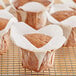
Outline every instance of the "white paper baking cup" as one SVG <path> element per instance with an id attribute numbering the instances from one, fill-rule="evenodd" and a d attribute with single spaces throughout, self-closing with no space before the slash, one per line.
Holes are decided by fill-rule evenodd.
<path id="1" fill-rule="evenodd" d="M 62 27 L 64 33 L 64 35 L 66 37 L 67 41 L 71 33 L 73 27 L 73 28 L 76 27 L 76 16 L 72 16 L 60 22 L 58 21 L 54 17 L 51 16 L 51 14 L 52 14 L 58 11 L 67 11 L 68 10 L 68 11 L 74 11 L 65 7 L 65 9 L 64 9 L 63 8 L 61 9 L 60 6 L 57 4 L 58 5 L 57 8 L 56 7 L 54 7 L 56 10 L 53 10 L 53 13 L 49 14 L 49 13 L 46 13 L 47 16 L 49 21 L 50 22 L 55 24 L 57 24 Z M 63 6 L 63 3 L 62 6 Z M 63 10 L 62 9 L 63 9 Z"/>
<path id="2" fill-rule="evenodd" d="M 11 30 L 10 35 L 13 42 L 19 47 L 30 51 L 35 53 L 36 56 L 39 62 L 39 66 L 38 66 L 40 69 L 40 66 L 45 55 L 47 51 L 59 49 L 65 42 L 66 40 L 64 36 L 63 37 L 63 32 L 61 28 L 59 26 L 55 25 L 49 25 L 38 30 L 36 30 L 32 28 L 28 25 L 24 23 L 20 22 L 19 23 L 15 23 L 11 28 Z M 49 36 L 53 38 L 47 43 L 47 44 L 40 48 L 35 47 L 32 43 L 31 44 L 29 40 L 26 40 L 28 39 L 24 37 L 24 35 L 31 34 L 32 34 L 35 33 L 44 34 Z M 39 53 L 41 54 L 38 54 Z"/>

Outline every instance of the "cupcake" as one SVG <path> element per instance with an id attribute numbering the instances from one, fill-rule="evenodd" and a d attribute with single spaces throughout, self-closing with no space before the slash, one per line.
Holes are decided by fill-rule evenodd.
<path id="1" fill-rule="evenodd" d="M 42 27 L 46 25 L 46 21 L 47 19 L 46 19 L 46 15 L 45 15 L 45 7 L 41 4 L 36 2 L 30 2 L 24 5 L 24 6 L 20 7 L 20 9 L 22 9 L 25 12 L 25 15 L 24 16 L 26 17 L 24 18 L 23 15 L 21 11 L 22 17 L 21 18 L 22 18 L 22 20 L 21 21 L 23 21 L 23 19 L 26 19 L 24 21 L 26 23 L 35 29 L 40 29 Z M 25 15 L 26 15 L 26 16 Z M 20 16 L 19 16 L 20 17 Z"/>
<path id="2" fill-rule="evenodd" d="M 12 26 L 10 35 L 12 40 L 15 44 L 21 48 L 22 52 L 22 62 L 23 68 L 28 68 L 26 69 L 32 70 L 37 72 L 41 72 L 39 71 L 45 70 L 51 67 L 53 67 L 55 52 L 55 51 L 61 47 L 64 43 L 66 40 L 64 36 L 63 37 L 63 32 L 61 28 L 59 26 L 55 25 L 49 25 L 38 30 L 36 30 L 27 25 L 28 24 L 22 23 L 17 23 L 13 26 Z"/>
<path id="3" fill-rule="evenodd" d="M 17 15 L 19 21 L 24 22 L 31 26 L 32 27 L 37 30 L 46 25 L 46 21 L 47 21 L 45 14 L 45 11 L 49 9 L 48 5 L 49 6 L 50 6 L 52 1 L 44 0 L 45 1 L 41 0 L 29 0 L 31 1 L 25 0 L 27 1 L 23 0 L 25 1 L 21 0 L 23 2 L 19 2 L 22 4 L 16 8 L 13 4 L 15 2 L 10 1 L 10 2 L 14 9 L 15 8 L 17 12 L 18 17 Z M 18 4 L 18 1 L 17 2 Z M 45 4 L 45 2 L 46 2 L 46 3 Z M 16 3 L 16 5 L 17 5 L 17 4 Z"/>
<path id="4" fill-rule="evenodd" d="M 73 11 L 73 9 L 71 10 L 67 8 L 64 6 L 65 9 L 62 8 L 62 9 L 59 7 L 59 8 L 54 7 L 55 9 L 59 11 L 53 11 L 51 14 L 51 15 L 54 19 L 56 21 L 56 23 L 58 23 L 62 28 L 63 29 L 64 35 L 66 37 L 67 41 L 64 46 L 66 46 L 66 47 L 75 47 L 76 46 L 76 38 L 75 35 L 76 35 L 76 31 L 75 30 L 76 30 L 76 21 L 75 21 L 75 17 L 76 17 L 76 11 Z M 50 22 L 52 21 L 51 18 L 48 17 L 48 18 Z M 55 22 L 52 22 L 55 23 Z M 60 8 L 60 10 L 59 9 Z M 64 9 L 62 10 L 62 9 Z M 59 6 L 59 5 L 58 6 Z M 62 5 L 63 6 L 63 5 Z"/>
<path id="5" fill-rule="evenodd" d="M 13 15 L 8 12 L 4 10 L 0 10 L 0 55 L 4 53 L 8 50 L 9 42 L 9 34 L 10 34 L 9 30 L 11 26 L 15 21 L 16 23 L 16 20 L 13 16 Z"/>

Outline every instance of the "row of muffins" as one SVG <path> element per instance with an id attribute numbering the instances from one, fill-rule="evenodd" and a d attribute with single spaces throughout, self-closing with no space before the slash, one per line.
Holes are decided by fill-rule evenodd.
<path id="1" fill-rule="evenodd" d="M 62 15 L 60 16 L 59 16 L 55 14 L 54 13 L 55 9 L 53 12 L 53 13 L 50 14 L 46 11 L 49 11 L 49 6 L 46 10 L 46 6 L 42 5 L 41 3 L 46 3 L 43 1 L 43 0 L 41 1 L 43 2 L 40 2 L 39 0 L 35 2 L 27 2 L 25 5 L 25 2 L 22 2 L 27 0 L 21 0 L 16 2 L 16 6 L 20 2 L 22 6 L 14 7 L 13 3 L 11 1 L 11 5 L 13 5 L 13 7 L 17 13 L 18 17 L 18 20 L 22 22 L 18 22 L 15 18 L 13 18 L 12 19 L 10 23 L 9 22 L 10 26 L 9 24 L 10 34 L 9 31 L 4 33 L 5 34 L 7 34 L 16 45 L 22 49 L 22 59 L 23 67 L 37 72 L 44 70 L 53 66 L 54 58 L 55 54 L 55 50 L 59 49 L 66 41 L 66 39 L 70 41 L 68 42 L 71 42 L 71 40 L 68 39 L 71 33 L 72 29 L 73 28 L 68 29 L 69 26 L 66 26 L 67 24 L 60 23 L 60 21 L 56 21 L 58 20 L 53 16 L 58 17 L 60 18 L 57 18 L 61 20 L 60 17 L 62 17 L 63 19 Z M 74 39 L 74 41 L 76 37 L 73 36 L 74 35 L 76 30 L 72 30 L 75 32 L 71 34 L 73 38 L 72 40 Z M 5 19 L 6 19 L 5 22 L 10 21 L 10 20 L 7 19 L 3 17 Z M 47 24 L 49 23 L 47 23 L 49 20 L 50 24 L 48 26 Z M 8 43 L 8 37 L 5 38 L 7 38 L 6 40 Z M 50 1 L 44 0 L 48 2 L 46 2 L 47 3 L 49 3 L 49 2 Z M 57 8 L 53 6 L 52 8 Z M 5 10 L 1 10 L 4 12 L 5 12 Z M 9 17 L 11 16 L 7 16 L 6 15 L 4 16 Z M 67 18 L 66 20 L 69 22 L 69 21 Z M 23 24 L 22 20 L 23 21 L 25 22 Z M 15 17 L 13 15 L 12 15 L 12 17 Z M 72 8 L 67 7 L 70 9 Z M 2 24 L 4 21 L 3 19 Z M 64 12 L 63 10 L 64 14 L 66 11 Z M 67 31 L 67 33 L 64 32 Z M 3 34 L 2 37 L 4 37 Z M 65 36 L 68 35 L 68 37 Z M 50 5 L 52 4 L 47 4 Z M 65 25 L 66 27 L 63 26 Z M 72 44 L 74 45 L 73 42 Z M 56 22 L 58 23 L 55 23 Z M 6 25 L 7 27 L 7 24 Z"/>

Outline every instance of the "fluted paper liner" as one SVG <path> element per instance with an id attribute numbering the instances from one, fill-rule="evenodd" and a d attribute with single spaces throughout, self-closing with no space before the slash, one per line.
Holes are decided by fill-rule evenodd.
<path id="1" fill-rule="evenodd" d="M 45 27 L 44 27 L 39 30 L 38 31 L 32 28 L 28 25 L 24 23 L 20 22 L 22 23 L 17 23 L 13 25 L 11 29 L 11 33 L 10 33 L 12 41 L 14 41 L 15 44 L 21 48 L 28 50 L 35 53 L 36 56 L 39 62 L 38 69 L 39 69 L 43 59 L 47 51 L 54 50 L 58 49 L 59 48 L 63 45 L 66 40 L 64 36 L 63 37 L 63 32 L 61 28 L 59 26 L 55 25 L 49 25 Z M 24 37 L 24 35 L 29 34 L 33 34 L 34 33 L 38 33 L 47 35 L 53 38 L 47 43 L 47 44 L 40 48 L 35 47 L 34 45 L 29 42 L 31 41 L 26 40 L 28 39 Z"/>
<path id="2" fill-rule="evenodd" d="M 57 24 L 62 27 L 63 30 L 65 38 L 66 37 L 66 39 L 68 40 L 71 34 L 71 32 L 74 31 L 72 34 L 74 34 L 74 35 L 72 35 L 73 36 L 74 42 L 72 44 L 74 43 L 73 47 L 76 44 L 76 38 L 75 35 L 76 34 L 75 31 L 73 30 L 73 28 L 76 28 L 76 21 L 75 20 L 76 20 L 76 16 L 72 16 L 60 22 L 56 20 L 54 17 L 51 16 L 51 15 L 49 15 L 49 13 L 47 13 L 48 20 L 52 23 Z M 57 11 L 67 11 L 68 10 L 68 11 L 72 11 L 70 9 L 68 10 L 68 8 L 65 7 L 64 4 L 61 5 L 62 7 L 65 7 L 65 9 L 62 8 L 61 10 L 60 5 L 58 4 L 56 6 L 58 5 L 58 7 L 56 8 L 56 7 L 54 7 L 56 9 L 55 11 L 53 10 L 53 13 L 57 12 Z M 64 44 L 67 45 L 67 42 Z M 68 46 L 70 46 L 68 42 Z M 72 40 L 68 41 L 71 42 Z M 56 10 L 58 10 L 56 11 Z M 52 13 L 51 13 L 52 14 Z"/>
<path id="3" fill-rule="evenodd" d="M 3 38 L 6 34 L 7 36 L 7 34 L 13 23 L 14 23 L 18 20 L 15 18 L 14 17 L 14 16 L 7 11 L 3 10 L 0 10 L 0 18 L 3 18 L 9 20 L 9 21 L 5 28 L 0 31 L 0 51 L 1 49 L 0 54 L 1 54 L 7 50 L 8 49 L 4 50 L 3 52 L 1 46 L 4 46 L 5 44 L 2 45 Z M 5 47 L 3 48 L 5 49 Z"/>

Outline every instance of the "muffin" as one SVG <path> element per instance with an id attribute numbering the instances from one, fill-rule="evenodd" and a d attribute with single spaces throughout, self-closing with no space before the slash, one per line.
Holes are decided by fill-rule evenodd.
<path id="1" fill-rule="evenodd" d="M 10 33 L 9 28 L 10 30 L 11 24 L 13 24 L 16 20 L 13 16 L 13 15 L 8 12 L 4 10 L 0 10 L 0 55 L 6 52 L 8 49 L 10 37 L 9 38 Z M 15 20 L 15 21 L 14 22 L 14 20 Z"/>
<path id="2" fill-rule="evenodd" d="M 15 44 L 21 48 L 22 52 L 22 64 L 25 69 L 33 70 L 34 71 L 39 72 L 43 70 L 45 70 L 51 67 L 53 67 L 55 52 L 55 51 L 63 45 L 66 40 L 64 36 L 63 37 L 63 32 L 61 28 L 59 26 L 55 25 L 49 25 L 45 27 L 40 29 L 41 30 L 35 30 L 26 24 L 22 23 L 17 23 L 13 26 L 12 26 L 10 34 L 12 40 Z"/>
<path id="3" fill-rule="evenodd" d="M 18 10 L 18 20 L 21 21 L 25 22 L 26 23 L 32 27 L 33 28 L 37 30 L 46 25 L 46 21 L 47 21 L 45 13 L 45 9 L 46 9 L 42 4 L 35 2 L 30 2 L 24 5 L 25 6 L 20 7 L 20 10 Z"/>
<path id="4" fill-rule="evenodd" d="M 46 21 L 45 11 L 50 9 L 48 8 L 52 5 L 53 1 L 54 0 L 48 1 L 50 0 L 14 0 L 16 1 L 10 0 L 10 2 L 14 9 L 15 8 L 17 12 L 17 17 L 20 22 L 24 22 L 31 26 L 32 27 L 37 30 L 46 25 L 46 24 L 47 19 Z"/>
<path id="5" fill-rule="evenodd" d="M 76 38 L 75 34 L 76 36 L 76 30 L 75 32 L 76 28 L 76 23 L 75 18 L 76 20 L 75 16 L 76 18 L 76 11 L 71 10 L 67 10 L 67 8 L 65 8 L 65 11 L 62 7 L 63 10 L 62 11 L 60 7 L 60 11 L 58 7 L 58 9 L 55 7 L 53 7 L 59 11 L 55 11 L 57 12 L 53 11 L 53 13 L 51 13 L 51 16 L 57 21 L 60 26 L 61 27 L 62 27 L 64 34 L 64 35 L 67 39 L 67 41 L 64 46 L 67 47 L 76 47 Z M 63 5 L 62 4 L 62 6 L 63 6 Z M 50 19 L 50 21 L 51 21 L 51 20 Z"/>

